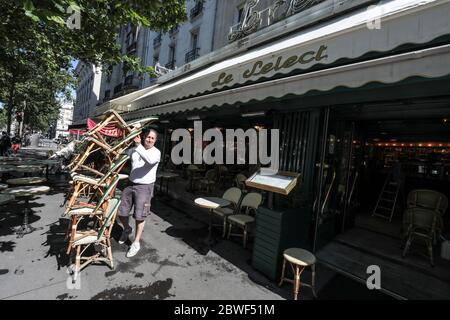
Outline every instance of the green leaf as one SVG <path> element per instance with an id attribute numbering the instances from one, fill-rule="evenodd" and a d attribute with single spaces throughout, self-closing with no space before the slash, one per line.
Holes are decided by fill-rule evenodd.
<path id="1" fill-rule="evenodd" d="M 58 16 L 54 15 L 55 16 L 47 16 L 47 19 L 51 21 L 53 21 L 61 25 L 65 25 L 67 23 L 60 17 L 62 16 Z"/>
<path id="2" fill-rule="evenodd" d="M 40 18 L 32 13 L 31 11 L 25 11 L 25 15 L 31 18 L 33 21 L 38 22 L 40 21 Z"/>

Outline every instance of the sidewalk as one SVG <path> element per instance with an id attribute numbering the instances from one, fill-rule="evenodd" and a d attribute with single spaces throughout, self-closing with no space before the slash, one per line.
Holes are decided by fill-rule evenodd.
<path id="1" fill-rule="evenodd" d="M 32 226 L 44 228 L 18 239 L 12 232 L 12 228 L 21 224 L 20 206 L 15 205 L 2 206 L 0 216 L 0 299 L 172 299 L 228 299 L 232 300 L 261 299 L 277 299 L 289 298 L 290 290 L 285 290 L 285 294 L 280 295 L 252 281 L 246 272 L 222 256 L 235 256 L 235 244 L 226 242 L 216 245 L 212 251 L 202 245 L 202 237 L 206 236 L 207 229 L 204 223 L 196 221 L 169 207 L 155 198 L 152 210 L 154 214 L 149 217 L 143 237 L 142 248 L 138 255 L 131 259 L 124 257 L 128 246 L 113 241 L 113 252 L 116 264 L 114 270 L 110 270 L 106 265 L 90 265 L 81 272 L 79 289 L 69 289 L 72 285 L 67 273 L 64 234 L 68 221 L 60 216 L 63 210 L 59 206 L 63 199 L 62 187 L 64 182 L 52 183 L 52 192 L 29 203 L 34 210 L 42 210 L 31 217 Z M 113 237 L 117 240 L 121 230 L 118 226 L 114 231 Z"/>

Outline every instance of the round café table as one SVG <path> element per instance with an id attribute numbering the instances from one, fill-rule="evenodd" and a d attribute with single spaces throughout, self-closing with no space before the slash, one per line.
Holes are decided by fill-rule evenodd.
<path id="1" fill-rule="evenodd" d="M 42 170 L 43 165 L 34 165 L 29 164 L 25 165 L 18 165 L 12 170 L 16 172 L 21 172 L 25 174 L 29 174 L 34 173 L 41 172 Z"/>
<path id="2" fill-rule="evenodd" d="M 25 201 L 24 216 L 22 225 L 16 232 L 18 238 L 22 238 L 26 234 L 33 232 L 33 231 L 42 229 L 43 228 L 35 228 L 30 225 L 28 219 L 28 215 L 30 210 L 29 205 L 29 199 L 35 196 L 45 194 L 51 189 L 47 186 L 21 186 L 17 187 L 9 188 L 3 191 L 3 194 L 15 196 L 14 197 L 19 199 L 18 200 L 22 199 Z"/>
<path id="3" fill-rule="evenodd" d="M 8 185 L 3 183 L 0 183 L 0 191 L 2 191 L 8 188 Z"/>
<path id="4" fill-rule="evenodd" d="M 34 185 L 44 183 L 47 181 L 45 178 L 39 177 L 22 177 L 20 178 L 15 178 L 6 180 L 6 183 L 10 185 L 17 185 L 15 186 L 24 185 Z"/>
<path id="5" fill-rule="evenodd" d="M 207 243 L 209 244 L 211 243 L 212 221 L 213 210 L 218 208 L 219 207 L 223 207 L 227 206 L 231 204 L 231 202 L 225 199 L 217 197 L 199 197 L 201 198 L 196 198 L 194 201 L 197 206 L 208 209 L 209 211 L 209 223 L 208 234 Z"/>

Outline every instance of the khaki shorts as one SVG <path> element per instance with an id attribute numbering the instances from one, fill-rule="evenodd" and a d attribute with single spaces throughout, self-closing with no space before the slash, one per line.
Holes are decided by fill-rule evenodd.
<path id="1" fill-rule="evenodd" d="M 130 182 L 128 186 L 122 191 L 121 198 L 121 203 L 118 211 L 118 215 L 124 217 L 128 217 L 133 206 L 134 206 L 134 211 L 133 216 L 135 220 L 142 221 L 150 214 L 151 200 L 153 195 L 154 183 L 150 184 L 136 184 Z"/>

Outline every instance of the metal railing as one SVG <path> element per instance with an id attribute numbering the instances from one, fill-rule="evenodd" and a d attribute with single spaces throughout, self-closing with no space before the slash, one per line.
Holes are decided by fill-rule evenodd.
<path id="1" fill-rule="evenodd" d="M 185 62 L 187 63 L 196 59 L 199 57 L 199 52 L 200 48 L 194 48 L 194 49 L 186 53 L 185 58 Z"/>
<path id="2" fill-rule="evenodd" d="M 203 1 L 197 1 L 197 2 L 194 7 L 190 10 L 190 19 L 194 19 L 195 18 L 201 14 L 203 10 Z"/>
<path id="3" fill-rule="evenodd" d="M 155 47 L 161 45 L 162 37 L 162 36 L 160 33 L 158 36 L 154 38 L 153 42 L 153 46 Z"/>
<path id="4" fill-rule="evenodd" d="M 175 68 L 175 64 L 176 60 L 171 60 L 173 61 L 169 61 L 165 66 L 165 68 L 172 70 Z"/>

